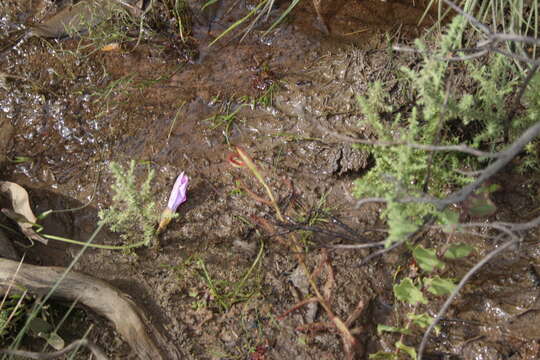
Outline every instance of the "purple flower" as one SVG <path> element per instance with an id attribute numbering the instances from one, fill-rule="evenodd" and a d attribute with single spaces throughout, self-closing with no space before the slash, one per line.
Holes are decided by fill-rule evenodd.
<path id="1" fill-rule="evenodd" d="M 171 210 L 174 213 L 181 204 L 185 202 L 187 198 L 186 194 L 189 181 L 189 178 L 182 172 L 177 178 L 170 195 L 167 208 Z"/>
<path id="2" fill-rule="evenodd" d="M 176 211 L 180 205 L 186 201 L 187 197 L 186 195 L 189 181 L 189 178 L 182 172 L 177 178 L 170 195 L 167 207 L 161 214 L 159 224 L 157 231 L 158 234 L 162 232 L 168 225 L 174 216 Z"/>

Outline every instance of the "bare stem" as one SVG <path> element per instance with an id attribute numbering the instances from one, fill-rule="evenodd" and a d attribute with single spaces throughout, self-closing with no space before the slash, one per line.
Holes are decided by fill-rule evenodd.
<path id="1" fill-rule="evenodd" d="M 86 339 L 80 339 L 73 342 L 61 350 L 47 353 L 43 352 L 33 352 L 21 350 L 4 349 L 0 349 L 0 353 L 8 355 L 17 356 L 33 359 L 42 360 L 55 359 L 60 357 L 68 353 L 73 350 L 75 350 L 82 346 L 86 347 L 90 350 L 97 360 L 108 360 L 108 359 L 104 352 L 96 345 L 90 341 Z"/>

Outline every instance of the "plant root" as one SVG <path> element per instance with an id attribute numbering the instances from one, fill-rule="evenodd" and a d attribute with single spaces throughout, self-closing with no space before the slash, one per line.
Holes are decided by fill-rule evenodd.
<path id="1" fill-rule="evenodd" d="M 133 352 L 142 360 L 152 360 L 181 359 L 178 349 L 167 349 L 167 354 L 163 354 L 166 344 L 166 340 L 147 320 L 140 308 L 125 294 L 103 281 L 75 271 L 69 272 L 60 283 L 56 285 L 58 279 L 63 276 L 65 269 L 61 267 L 36 266 L 23 263 L 18 270 L 19 262 L 4 259 L 0 259 L 0 293 L 6 293 L 16 273 L 14 289 L 24 289 L 37 295 L 46 296 L 49 292 L 54 291 L 52 297 L 68 301 L 77 301 L 111 321 L 120 335 L 130 346 Z"/>

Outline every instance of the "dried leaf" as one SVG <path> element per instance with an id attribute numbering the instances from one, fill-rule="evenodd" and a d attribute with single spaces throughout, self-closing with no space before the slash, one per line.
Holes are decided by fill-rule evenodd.
<path id="1" fill-rule="evenodd" d="M 120 49 L 120 44 L 115 42 L 108 44 L 100 48 L 100 51 L 105 52 L 115 51 Z"/>
<path id="2" fill-rule="evenodd" d="M 79 32 L 97 24 L 111 17 L 115 8 L 119 8 L 119 4 L 115 1 L 109 0 L 82 0 L 76 4 L 67 6 L 45 21 L 30 28 L 30 35 L 48 38 L 53 38 L 66 36 L 70 32 Z"/>
<path id="3" fill-rule="evenodd" d="M 31 209 L 27 191 L 21 186 L 12 182 L 4 181 L 0 183 L 0 193 L 4 194 L 10 198 L 12 206 L 12 209 L 2 209 L 2 212 L 8 217 L 18 223 L 21 230 L 29 239 L 42 242 L 42 243 L 46 244 L 49 242 L 34 231 L 33 227 L 37 220 L 37 219 Z"/>

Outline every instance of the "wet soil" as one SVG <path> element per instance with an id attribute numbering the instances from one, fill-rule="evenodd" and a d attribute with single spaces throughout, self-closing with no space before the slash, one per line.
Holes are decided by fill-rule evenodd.
<path id="1" fill-rule="evenodd" d="M 278 15 L 278 10 L 241 42 L 229 36 L 208 49 L 207 44 L 252 5 L 223 1 L 211 25 L 193 2 L 195 25 L 187 43 L 167 34 L 124 43 L 115 51 L 80 50 L 85 39 L 48 40 L 29 39 L 0 60 L 1 71 L 27 79 L 10 79 L 0 93 L 0 179 L 14 181 L 28 188 L 37 213 L 50 209 L 67 209 L 90 203 L 80 211 L 53 214 L 42 221 L 47 233 L 82 240 L 87 239 L 98 222 L 97 212 L 110 205 L 112 178 L 107 169 L 111 161 L 127 164 L 132 159 L 138 162 L 137 174 L 142 181 L 149 167 L 157 172 L 153 188 L 157 202 L 164 207 L 175 177 L 184 170 L 191 178 L 187 203 L 180 208 L 180 215 L 160 237 L 158 247 L 138 249 L 132 255 L 106 250 L 88 250 L 74 269 L 100 277 L 132 296 L 186 359 L 343 359 L 341 338 L 331 330 L 305 334 L 296 328 L 307 322 L 327 320 L 321 308 L 303 308 L 278 321 L 278 316 L 310 294 L 293 255 L 280 241 L 255 225 L 254 218 L 276 221 L 271 208 L 255 201 L 239 188 L 239 180 L 261 195 L 257 181 L 225 160 L 233 145 L 241 145 L 252 156 L 294 220 L 330 226 L 334 217 L 356 231 L 382 226 L 377 205 L 355 209 L 351 192 L 352 180 L 362 176 L 372 163 L 369 154 L 335 140 L 327 130 L 368 134 L 368 130 L 358 127 L 359 114 L 356 99 L 377 79 L 394 94 L 397 104 L 406 100 L 395 71 L 401 66 L 415 67 L 414 57 L 399 57 L 388 51 L 389 41 L 410 41 L 422 33 L 418 22 L 425 10 L 423 3 L 404 1 L 338 1 L 322 4 L 330 35 L 322 32 L 311 3 L 303 1 L 288 20 L 267 36 L 263 31 Z M 539 292 L 538 269 L 540 254 L 532 245 L 526 259 L 517 250 L 473 281 L 443 327 L 443 331 L 433 342 L 433 359 L 449 354 L 466 359 L 533 359 L 538 353 L 537 309 Z M 332 303 L 336 315 L 346 318 L 361 300 L 367 305 L 353 327 L 361 330 L 357 336 L 362 346 L 358 359 L 380 350 L 392 350 L 396 335 L 377 335 L 376 326 L 406 315 L 395 308 L 391 289 L 394 264 L 411 265 L 407 254 L 395 253 L 364 266 L 359 265 L 367 250 L 331 252 L 336 282 Z M 46 1 L 27 8 L 15 1 L 1 3 L 0 31 L 13 30 L 18 23 L 38 19 L 55 7 Z M 30 261 L 37 264 L 67 266 L 79 248 L 53 241 L 46 248 L 40 245 L 28 250 Z M 93 318 L 99 324 L 90 336 L 114 358 L 129 358 L 129 350 L 105 323 Z M 317 244 L 340 241 L 323 234 L 302 233 L 306 242 L 308 267 L 315 268 L 321 256 Z M 254 265 L 240 293 L 220 298 L 211 291 L 208 278 L 218 284 L 224 295 Z M 96 243 L 121 244 L 116 233 L 100 233 Z M 523 197 L 523 211 L 528 211 L 535 205 L 514 186 L 512 194 Z M 463 275 L 470 263 L 454 263 L 451 271 L 457 277 Z M 383 240 L 381 233 L 368 232 L 369 241 Z M 234 120 L 214 116 L 236 112 Z M 412 345 L 419 342 L 420 332 L 409 339 Z M 434 301 L 429 310 L 434 313 L 440 304 Z M 15 157 L 24 157 L 28 160 L 14 164 Z"/>

